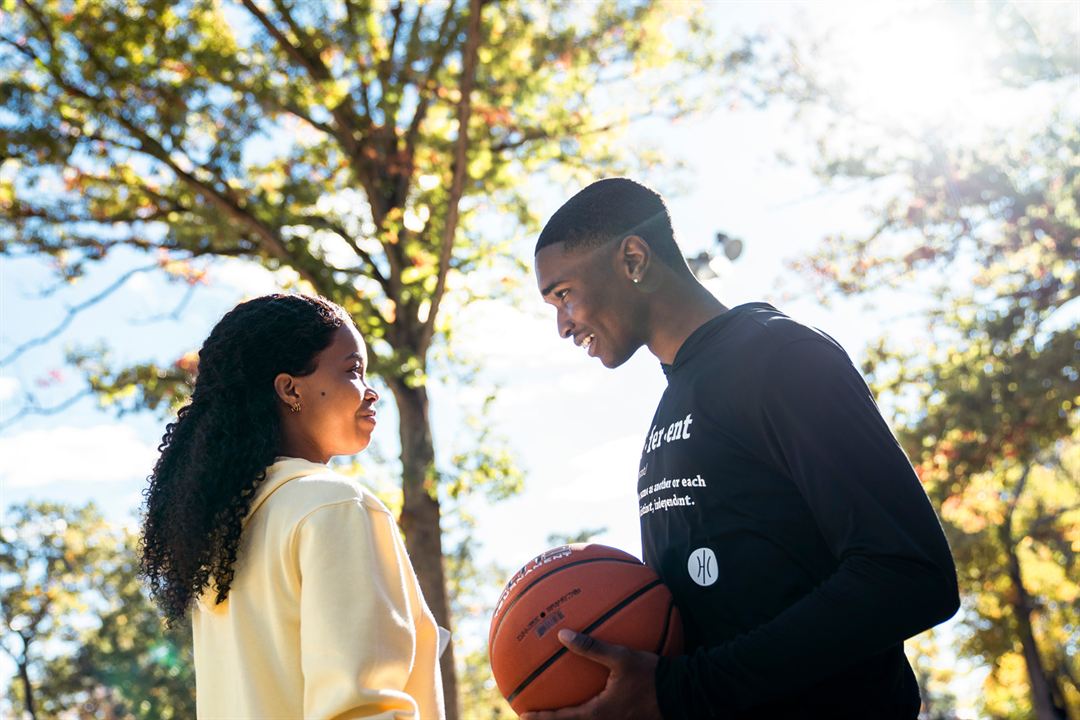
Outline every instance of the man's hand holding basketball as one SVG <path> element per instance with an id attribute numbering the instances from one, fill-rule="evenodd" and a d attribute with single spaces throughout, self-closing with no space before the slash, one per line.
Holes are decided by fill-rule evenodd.
<path id="1" fill-rule="evenodd" d="M 583 634 L 564 629 L 559 631 L 558 638 L 570 651 L 609 668 L 610 672 L 605 689 L 596 697 L 578 706 L 552 711 L 537 711 L 524 714 L 521 720 L 662 720 L 656 696 L 654 674 L 659 657 L 651 653 L 633 650 L 623 646 L 609 644 Z"/>

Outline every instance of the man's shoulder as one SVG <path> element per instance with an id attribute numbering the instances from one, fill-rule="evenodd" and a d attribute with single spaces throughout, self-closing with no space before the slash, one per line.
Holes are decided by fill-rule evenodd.
<path id="1" fill-rule="evenodd" d="M 765 388 L 773 384 L 778 373 L 785 374 L 805 363 L 816 364 L 821 361 L 846 364 L 851 362 L 843 348 L 829 335 L 797 320 L 764 302 L 735 307 L 730 312 L 736 313 L 726 333 L 710 338 L 709 346 L 689 379 L 696 395 L 739 406 L 748 403 L 758 403 Z"/>
<path id="2" fill-rule="evenodd" d="M 769 364 L 778 355 L 789 357 L 824 348 L 847 355 L 839 343 L 826 333 L 795 319 L 767 303 L 749 303 L 729 310 L 735 314 L 730 331 L 723 337 L 717 337 L 717 350 L 722 351 L 724 356 L 731 357 L 740 365 L 760 368 Z"/>

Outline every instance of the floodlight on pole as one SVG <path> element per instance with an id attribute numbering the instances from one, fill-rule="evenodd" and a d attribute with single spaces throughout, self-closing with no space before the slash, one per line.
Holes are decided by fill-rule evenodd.
<path id="1" fill-rule="evenodd" d="M 744 248 L 743 240 L 728 235 L 722 232 L 717 232 L 715 238 L 720 251 L 703 250 L 694 256 L 686 258 L 688 266 L 697 279 L 703 282 L 720 278 L 726 269 L 730 267 L 730 263 L 740 257 Z"/>
<path id="2" fill-rule="evenodd" d="M 741 254 L 745 245 L 742 240 L 738 238 L 731 237 L 722 232 L 717 232 L 716 237 L 717 244 L 721 246 L 726 257 L 732 261 L 736 260 Z"/>

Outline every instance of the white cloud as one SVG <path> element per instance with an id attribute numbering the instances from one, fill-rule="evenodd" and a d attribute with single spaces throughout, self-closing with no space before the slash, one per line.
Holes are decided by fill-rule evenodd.
<path id="1" fill-rule="evenodd" d="M 19 434 L 0 438 L 0 485 L 10 488 L 46 486 L 55 483 L 107 483 L 146 477 L 151 471 L 157 456 L 156 448 L 139 438 L 133 428 L 118 423 L 86 427 L 65 426 L 24 432 Z"/>
<path id="2" fill-rule="evenodd" d="M 547 375 L 529 375 L 524 373 L 512 383 L 508 382 L 501 386 L 497 393 L 498 408 L 504 411 L 525 407 L 536 407 L 545 402 L 550 402 L 552 398 L 580 398 L 594 389 L 597 383 L 595 375 L 586 370 L 581 371 L 553 370 Z"/>
<path id="3" fill-rule="evenodd" d="M 170 311 L 177 301 L 177 290 L 170 289 L 165 275 L 159 272 L 148 273 L 144 272 L 136 274 L 125 283 L 121 302 L 126 304 L 127 309 L 135 310 L 137 316 L 146 317 Z"/>
<path id="4" fill-rule="evenodd" d="M 251 261 L 232 259 L 227 259 L 212 265 L 209 272 L 210 281 L 212 285 L 221 285 L 234 288 L 248 296 L 256 296 L 279 291 L 285 282 L 292 278 L 286 277 L 286 271 L 277 274 Z"/>
<path id="5" fill-rule="evenodd" d="M 506 302 L 494 301 L 473 302 L 461 311 L 454 338 L 460 352 L 467 357 L 483 358 L 486 370 L 520 370 L 543 367 L 548 373 L 559 367 L 587 368 L 590 359 L 570 341 L 559 337 L 555 325 L 554 312 L 545 317 L 533 312 L 524 311 Z"/>
<path id="6" fill-rule="evenodd" d="M 567 500 L 579 503 L 599 502 L 625 498 L 636 492 L 636 477 L 641 450 L 642 440 L 638 432 L 615 438 L 570 458 L 560 474 L 561 480 L 550 487 L 548 499 L 558 501 Z"/>
<path id="7" fill-rule="evenodd" d="M 356 267 L 358 263 L 358 255 L 348 243 L 340 236 L 335 233 L 317 231 L 311 234 L 309 245 L 315 254 L 322 257 L 331 265 L 341 268 L 349 268 Z"/>
<path id="8" fill-rule="evenodd" d="M 8 376 L 0 376 L 0 402 L 5 402 L 15 397 L 21 389 L 21 382 L 16 378 Z"/>

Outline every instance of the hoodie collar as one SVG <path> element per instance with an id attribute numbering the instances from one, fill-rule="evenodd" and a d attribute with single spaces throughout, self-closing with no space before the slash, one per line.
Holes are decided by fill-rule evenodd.
<path id="1" fill-rule="evenodd" d="M 760 309 L 771 310 L 775 311 L 772 305 L 764 302 L 751 302 L 736 306 L 705 322 L 691 333 L 679 348 L 672 364 L 660 364 L 665 376 L 669 377 L 692 358 L 698 354 L 700 348 L 717 335 L 725 331 L 733 321 L 743 314 Z"/>
<path id="2" fill-rule="evenodd" d="M 300 477 L 325 474 L 332 472 L 327 465 L 299 458 L 279 456 L 275 458 L 275 462 L 266 468 L 264 479 L 257 489 L 243 523 L 246 524 L 263 503 L 278 489 L 288 482 Z"/>

